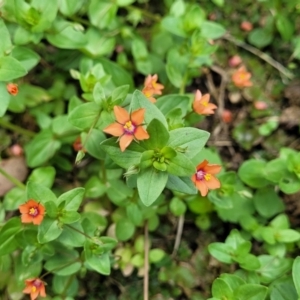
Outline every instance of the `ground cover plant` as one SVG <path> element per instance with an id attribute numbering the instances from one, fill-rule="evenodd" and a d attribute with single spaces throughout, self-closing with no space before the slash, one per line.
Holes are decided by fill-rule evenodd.
<path id="1" fill-rule="evenodd" d="M 129 299 L 292 300 L 300 299 L 300 220 L 300 141 L 299 137 L 300 103 L 299 61 L 300 57 L 300 5 L 298 0 L 255 1 L 193 0 L 0 0 L 0 299 L 55 299 L 124 300 Z"/>

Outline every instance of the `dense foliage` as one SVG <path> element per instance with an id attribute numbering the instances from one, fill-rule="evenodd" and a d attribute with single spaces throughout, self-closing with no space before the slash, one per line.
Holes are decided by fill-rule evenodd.
<path id="1" fill-rule="evenodd" d="M 300 97 L 299 63 L 300 57 L 300 5 L 298 0 L 255 1 L 191 0 L 0 0 L 0 276 L 0 299 L 37 299 L 129 299 L 292 300 L 300 299 L 299 217 L 300 213 L 300 143 L 299 139 Z"/>

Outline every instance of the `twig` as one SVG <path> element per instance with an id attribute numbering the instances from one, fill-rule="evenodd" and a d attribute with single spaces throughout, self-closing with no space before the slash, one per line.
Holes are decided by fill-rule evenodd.
<path id="1" fill-rule="evenodd" d="M 20 134 L 25 135 L 29 137 L 33 137 L 37 134 L 36 133 L 25 129 L 16 125 L 12 124 L 9 122 L 5 120 L 0 118 L 0 125 L 8 129 Z"/>
<path id="2" fill-rule="evenodd" d="M 226 40 L 233 43 L 233 44 L 246 50 L 257 56 L 272 66 L 276 69 L 286 77 L 290 79 L 294 79 L 294 74 L 292 73 L 281 64 L 275 60 L 270 56 L 256 48 L 243 42 L 239 40 L 238 40 L 229 34 L 222 36 L 222 39 Z"/>
<path id="3" fill-rule="evenodd" d="M 145 238 L 144 247 L 144 300 L 148 300 L 149 298 L 149 244 L 148 225 L 148 220 L 145 221 L 144 234 Z"/>
<path id="4" fill-rule="evenodd" d="M 180 216 L 178 220 L 177 230 L 176 237 L 172 254 L 172 257 L 175 257 L 179 248 L 181 240 L 183 229 L 185 217 L 184 214 Z"/>

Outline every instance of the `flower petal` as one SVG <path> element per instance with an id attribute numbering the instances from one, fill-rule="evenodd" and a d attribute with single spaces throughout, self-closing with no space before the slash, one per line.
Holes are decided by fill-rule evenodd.
<path id="1" fill-rule="evenodd" d="M 24 223 L 29 223 L 33 222 L 33 217 L 31 216 L 27 213 L 23 213 L 21 216 L 21 222 Z"/>
<path id="2" fill-rule="evenodd" d="M 210 94 L 206 93 L 208 94 L 203 95 L 200 101 L 202 103 L 208 103 L 210 100 Z"/>
<path id="3" fill-rule="evenodd" d="M 197 165 L 196 169 L 197 171 L 202 169 L 202 170 L 208 165 L 208 161 L 206 160 L 203 161 L 199 164 Z"/>
<path id="4" fill-rule="evenodd" d="M 40 225 L 44 217 L 44 215 L 41 214 L 37 215 L 38 216 L 32 218 L 32 221 L 34 225 Z"/>
<path id="5" fill-rule="evenodd" d="M 218 173 L 220 172 L 222 167 L 220 165 L 214 164 L 210 164 L 212 165 L 207 165 L 204 169 L 204 171 L 210 174 L 214 174 L 213 175 Z"/>
<path id="6" fill-rule="evenodd" d="M 117 137 L 122 135 L 123 133 L 124 135 L 124 129 L 122 125 L 118 123 L 114 123 L 110 125 L 104 129 L 102 130 L 106 133 L 110 134 L 114 136 L 118 136 Z"/>
<path id="7" fill-rule="evenodd" d="M 200 192 L 202 197 L 206 196 L 208 192 L 208 188 L 205 182 L 201 180 L 197 180 L 199 181 L 196 181 L 196 186 L 197 188 Z"/>
<path id="8" fill-rule="evenodd" d="M 196 90 L 195 97 L 194 96 L 194 101 L 196 101 L 197 102 L 201 100 L 202 96 L 202 94 L 200 90 Z"/>
<path id="9" fill-rule="evenodd" d="M 125 134 L 120 138 L 119 142 L 120 148 L 122 152 L 125 151 L 125 150 L 130 144 L 134 138 L 134 136 L 130 134 Z"/>
<path id="10" fill-rule="evenodd" d="M 129 115 L 129 113 L 123 108 L 119 106 L 114 106 L 114 112 L 117 122 L 121 124 L 125 124 L 126 122 L 130 120 Z"/>
<path id="11" fill-rule="evenodd" d="M 45 207 L 41 204 L 39 202 L 38 206 L 39 214 L 44 215 L 45 213 Z"/>
<path id="12" fill-rule="evenodd" d="M 134 125 L 137 126 L 143 123 L 144 119 L 145 109 L 143 108 L 139 108 L 141 109 L 135 110 L 135 111 L 131 113 L 130 118 Z"/>
<path id="13" fill-rule="evenodd" d="M 43 282 L 40 288 L 40 296 L 42 297 L 46 297 L 46 295 L 45 286 Z"/>
<path id="14" fill-rule="evenodd" d="M 220 188 L 221 185 L 219 180 L 216 177 L 212 176 L 211 176 L 210 180 L 206 181 L 205 182 L 206 186 L 210 189 L 215 189 Z"/>
<path id="15" fill-rule="evenodd" d="M 150 137 L 147 131 L 141 126 L 139 126 L 138 128 L 137 126 L 136 132 L 135 130 L 134 136 L 137 140 L 141 140 L 148 139 Z"/>

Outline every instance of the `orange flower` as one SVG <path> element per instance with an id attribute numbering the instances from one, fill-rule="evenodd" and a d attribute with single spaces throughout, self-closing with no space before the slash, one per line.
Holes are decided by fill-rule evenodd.
<path id="1" fill-rule="evenodd" d="M 200 192 L 203 197 L 207 195 L 209 189 L 210 190 L 220 188 L 220 183 L 219 181 L 214 175 L 220 172 L 221 168 L 221 166 L 216 164 L 208 164 L 208 162 L 209 161 L 205 160 L 197 166 L 197 170 L 195 174 L 191 178 L 197 188 Z"/>
<path id="2" fill-rule="evenodd" d="M 8 93 L 14 96 L 16 96 L 18 93 L 18 85 L 13 83 L 8 83 L 6 86 Z"/>
<path id="3" fill-rule="evenodd" d="M 21 219 L 22 223 L 31 223 L 31 222 L 35 225 L 40 225 L 44 217 L 45 211 L 45 207 L 41 204 L 37 202 L 34 200 L 30 199 L 24 204 L 19 206 L 19 209 L 21 214 Z"/>
<path id="4" fill-rule="evenodd" d="M 250 80 L 251 76 L 252 76 L 250 72 L 247 72 L 246 68 L 243 66 L 241 67 L 233 73 L 232 78 L 232 80 L 235 86 L 240 87 L 238 88 L 248 87 L 252 86 L 252 82 Z"/>
<path id="5" fill-rule="evenodd" d="M 209 115 L 214 114 L 214 109 L 218 108 L 217 107 L 215 104 L 209 103 L 210 97 L 209 93 L 202 96 L 202 94 L 199 89 L 198 91 L 197 89 L 193 103 L 193 109 L 197 114 L 202 115 Z"/>
<path id="6" fill-rule="evenodd" d="M 37 278 L 33 278 L 35 279 L 31 279 L 25 280 L 26 287 L 25 288 L 23 291 L 23 293 L 28 294 L 30 294 L 31 300 L 35 300 L 38 297 L 39 293 L 41 297 L 46 297 L 45 286 L 45 284 L 41 279 Z"/>
<path id="7" fill-rule="evenodd" d="M 145 129 L 141 126 L 143 125 L 145 109 L 141 108 L 141 109 L 136 110 L 130 114 L 123 108 L 119 106 L 114 106 L 114 111 L 116 122 L 106 127 L 103 131 L 114 136 L 119 137 L 119 144 L 122 151 L 126 151 L 125 150 L 130 144 L 134 140 L 141 140 L 148 139 L 149 135 Z"/>
<path id="8" fill-rule="evenodd" d="M 158 78 L 157 74 L 152 75 L 148 75 L 145 80 L 144 85 L 142 92 L 153 104 L 154 102 L 155 104 L 156 100 L 153 96 L 154 95 L 161 95 L 164 88 L 163 84 L 157 83 Z"/>

